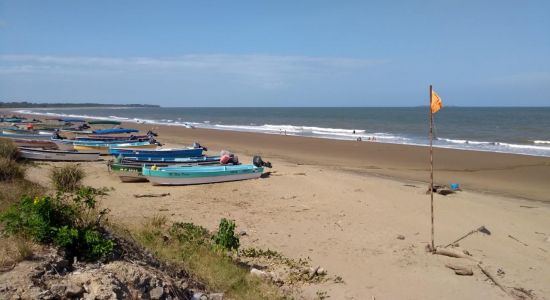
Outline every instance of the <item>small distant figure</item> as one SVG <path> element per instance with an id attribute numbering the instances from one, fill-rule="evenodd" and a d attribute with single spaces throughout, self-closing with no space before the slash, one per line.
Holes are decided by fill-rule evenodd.
<path id="1" fill-rule="evenodd" d="M 362 141 L 362 139 L 363 138 L 359 137 L 357 139 L 358 142 Z"/>
<path id="2" fill-rule="evenodd" d="M 357 131 L 353 130 L 353 134 L 356 134 L 356 132 Z"/>
<path id="3" fill-rule="evenodd" d="M 287 131 L 285 129 L 284 131 L 284 135 L 286 136 L 287 135 Z"/>

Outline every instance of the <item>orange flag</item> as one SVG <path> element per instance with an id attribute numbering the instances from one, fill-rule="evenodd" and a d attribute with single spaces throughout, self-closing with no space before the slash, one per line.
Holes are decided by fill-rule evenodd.
<path id="1" fill-rule="evenodd" d="M 432 89 L 431 100 L 431 112 L 434 113 L 438 112 L 442 107 L 443 106 L 442 101 L 438 94 L 433 90 Z"/>

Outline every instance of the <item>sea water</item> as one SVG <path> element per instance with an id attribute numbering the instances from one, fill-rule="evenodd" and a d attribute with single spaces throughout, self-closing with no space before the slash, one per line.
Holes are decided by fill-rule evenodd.
<path id="1" fill-rule="evenodd" d="M 162 107 L 158 108 L 111 108 L 39 109 L 22 110 L 18 112 L 57 116 L 97 118 L 151 124 L 152 129 L 156 125 L 167 125 L 237 131 L 258 132 L 269 134 L 281 134 L 333 139 L 371 141 L 402 144 L 428 145 L 429 120 L 428 107 L 383 108 L 379 107 L 313 108 L 178 108 Z M 461 149 L 511 153 L 542 156 L 550 156 L 550 107 L 446 107 L 434 115 L 434 146 Z"/>

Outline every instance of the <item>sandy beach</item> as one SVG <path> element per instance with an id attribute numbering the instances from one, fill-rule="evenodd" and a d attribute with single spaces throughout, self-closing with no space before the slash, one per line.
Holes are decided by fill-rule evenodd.
<path id="1" fill-rule="evenodd" d="M 144 219 L 163 214 L 171 221 L 193 222 L 214 231 L 221 217 L 235 219 L 238 229 L 248 233 L 241 238 L 242 245 L 274 249 L 291 258 L 311 258 L 312 264 L 326 268 L 331 276 L 341 276 L 345 282 L 304 285 L 303 296 L 307 299 L 315 299 L 317 291 L 325 291 L 333 299 L 427 299 L 508 299 L 512 298 L 490 282 L 471 260 L 451 258 L 427 253 L 424 248 L 430 241 L 428 181 L 428 148 L 367 142 L 340 141 L 276 135 L 156 126 L 160 141 L 170 146 L 185 145 L 197 141 L 209 148 L 208 154 L 213 155 L 224 149 L 235 152 L 243 163 L 249 162 L 255 153 L 274 164 L 269 177 L 255 180 L 207 185 L 171 187 L 152 186 L 148 183 L 121 183 L 115 175 L 109 173 L 104 162 L 83 163 L 87 170 L 86 185 L 114 188 L 102 205 L 111 209 L 111 219 L 130 225 L 143 223 Z M 550 201 L 548 181 L 550 177 L 550 158 L 445 149 L 435 149 L 435 181 L 439 184 L 460 183 L 464 190 L 447 196 L 435 194 L 435 236 L 437 245 L 444 245 L 483 225 L 491 231 L 491 235 L 476 233 L 460 242 L 460 249 L 466 250 L 496 276 L 499 282 L 525 299 L 544 299 L 550 297 L 550 268 Z M 458 262 L 474 267 L 474 276 L 458 276 L 444 264 Z M 29 173 L 32 180 L 44 181 L 46 172 L 58 163 L 48 163 Z M 135 198 L 133 194 L 170 193 L 166 198 Z M 146 130 L 150 125 L 123 124 Z"/>

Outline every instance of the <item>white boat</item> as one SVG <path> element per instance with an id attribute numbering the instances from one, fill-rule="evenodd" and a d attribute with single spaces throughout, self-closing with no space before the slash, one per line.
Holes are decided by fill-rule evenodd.
<path id="1" fill-rule="evenodd" d="M 19 156 L 22 158 L 34 160 L 62 161 L 93 161 L 98 160 L 100 153 L 96 152 L 97 153 L 83 153 L 71 151 L 50 150 L 46 150 L 30 148 L 20 147 L 19 150 Z"/>

